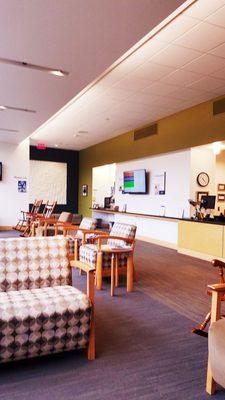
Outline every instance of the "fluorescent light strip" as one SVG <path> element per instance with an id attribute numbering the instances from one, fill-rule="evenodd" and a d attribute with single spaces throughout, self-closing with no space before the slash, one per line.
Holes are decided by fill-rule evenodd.
<path id="1" fill-rule="evenodd" d="M 38 70 L 40 71 L 49 73 L 53 75 L 58 76 L 60 77 L 69 75 L 69 72 L 60 69 L 54 68 L 46 67 L 33 64 L 25 62 L 14 60 L 9 59 L 5 58 L 0 58 L 0 63 L 14 65 L 14 66 L 18 66 L 30 69 Z"/>
<path id="2" fill-rule="evenodd" d="M 36 113 L 36 111 L 31 109 L 27 109 L 23 108 L 10 106 L 4 105 L 0 105 L 0 111 L 8 110 L 19 111 L 32 113 Z"/>
<path id="3" fill-rule="evenodd" d="M 19 132 L 19 130 L 11 129 L 4 128 L 0 128 L 0 131 L 12 132 L 15 133 Z"/>

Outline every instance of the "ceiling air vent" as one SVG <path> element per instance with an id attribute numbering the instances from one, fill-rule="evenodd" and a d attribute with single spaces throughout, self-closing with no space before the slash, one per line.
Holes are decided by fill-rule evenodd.
<path id="1" fill-rule="evenodd" d="M 140 129 L 134 131 L 134 141 L 142 139 L 150 136 L 158 134 L 157 133 L 158 126 L 157 124 L 153 124 L 153 125 L 148 126 L 144 128 Z"/>
<path id="2" fill-rule="evenodd" d="M 218 100 L 214 102 L 213 103 L 213 115 L 218 115 L 216 114 L 224 113 L 225 111 L 225 98 Z"/>

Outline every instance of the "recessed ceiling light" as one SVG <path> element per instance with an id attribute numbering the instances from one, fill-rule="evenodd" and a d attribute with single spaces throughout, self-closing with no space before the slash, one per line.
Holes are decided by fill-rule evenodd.
<path id="1" fill-rule="evenodd" d="M 53 145 L 56 147 L 58 147 L 58 144 Z"/>
<path id="2" fill-rule="evenodd" d="M 58 76 L 64 76 L 69 75 L 69 72 L 61 70 L 61 69 L 54 68 L 42 66 L 34 64 L 28 63 L 29 62 L 20 61 L 4 58 L 0 58 L 0 63 L 11 64 L 11 65 L 18 66 L 26 68 L 33 69 L 45 72 Z"/>
<path id="3" fill-rule="evenodd" d="M 59 70 L 53 70 L 48 72 L 50 73 L 50 74 L 61 77 L 66 75 L 65 74 L 63 71 Z"/>
<path id="4" fill-rule="evenodd" d="M 0 131 L 11 132 L 15 133 L 18 132 L 19 132 L 19 130 L 4 128 L 0 128 Z"/>
<path id="5" fill-rule="evenodd" d="M 0 105 L 0 110 L 8 110 L 19 111 L 32 113 L 36 113 L 36 111 L 35 110 L 23 108 L 10 106 L 4 105 Z"/>

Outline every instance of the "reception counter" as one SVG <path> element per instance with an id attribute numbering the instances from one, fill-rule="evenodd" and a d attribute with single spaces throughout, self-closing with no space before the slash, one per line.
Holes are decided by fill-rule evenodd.
<path id="1" fill-rule="evenodd" d="M 209 221 L 203 221 L 181 220 L 178 226 L 178 252 L 199 258 L 207 260 L 212 260 L 210 259 L 215 258 L 225 259 L 225 223 L 222 221 L 217 221 L 213 222 Z"/>
<path id="2" fill-rule="evenodd" d="M 209 221 L 205 220 L 201 221 L 164 216 L 145 214 L 130 212 L 122 212 L 104 209 L 92 209 L 93 217 L 102 219 L 106 222 L 121 222 L 133 224 L 137 226 L 137 239 L 142 240 L 175 249 L 180 253 L 206 260 L 210 260 L 213 258 L 225 259 L 225 221 Z"/>

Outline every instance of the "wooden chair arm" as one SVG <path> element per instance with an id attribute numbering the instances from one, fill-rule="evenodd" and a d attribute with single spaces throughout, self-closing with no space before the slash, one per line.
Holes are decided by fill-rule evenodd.
<path id="1" fill-rule="evenodd" d="M 215 267 L 225 268 L 225 262 L 221 261 L 217 259 L 215 259 L 211 261 L 212 265 Z"/>
<path id="2" fill-rule="evenodd" d="M 94 271 L 95 271 L 95 267 L 92 266 L 88 264 L 82 262 L 78 260 L 74 260 L 70 261 L 70 266 L 73 267 L 78 268 L 87 273 L 87 272 Z"/>
<path id="3" fill-rule="evenodd" d="M 218 284 L 214 284 L 206 286 L 211 290 L 211 291 L 219 293 L 225 293 L 225 285 L 224 283 L 220 283 Z"/>

